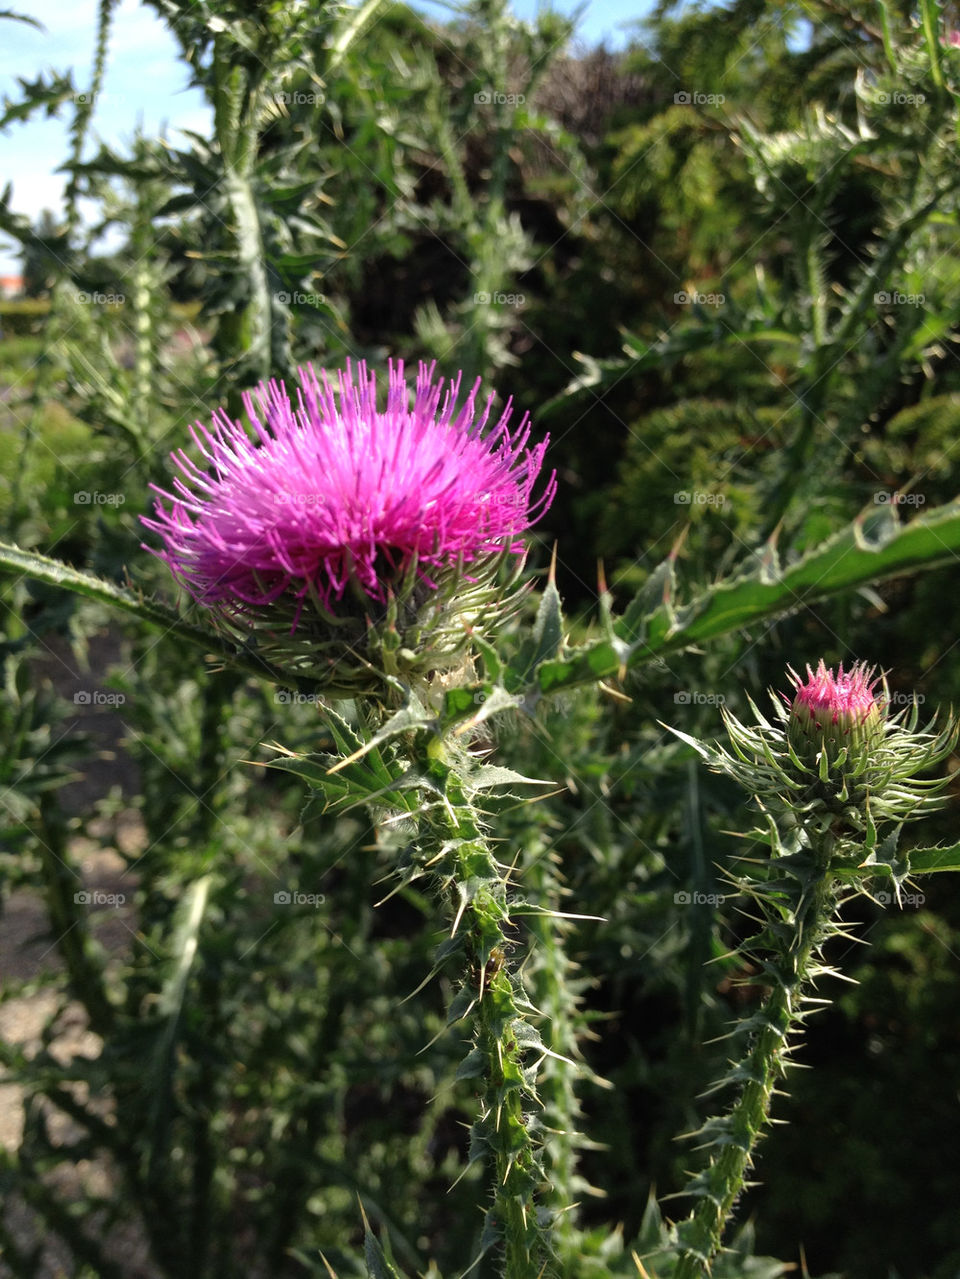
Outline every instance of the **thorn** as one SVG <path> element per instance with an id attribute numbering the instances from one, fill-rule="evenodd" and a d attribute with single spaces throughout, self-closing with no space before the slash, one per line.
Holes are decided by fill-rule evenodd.
<path id="1" fill-rule="evenodd" d="M 602 559 L 598 559 L 597 564 L 598 594 L 602 596 L 609 593 L 605 573 L 604 565 Z"/>
<path id="2" fill-rule="evenodd" d="M 650 1279 L 649 1273 L 645 1268 L 635 1250 L 631 1250 L 631 1256 L 637 1268 L 640 1279 Z"/>
<path id="3" fill-rule="evenodd" d="M 558 544 L 555 539 L 553 547 L 548 577 L 548 583 L 556 589 L 556 574 L 557 552 Z"/>
<path id="4" fill-rule="evenodd" d="M 401 1005 L 411 999 L 427 986 L 437 974 L 440 969 L 434 968 L 422 982 L 412 991 L 400 1001 Z"/>
<path id="5" fill-rule="evenodd" d="M 688 536 L 690 524 L 684 526 L 681 532 L 669 554 L 668 558 L 672 561 L 676 560 L 684 542 Z"/>
<path id="6" fill-rule="evenodd" d="M 358 1192 L 357 1196 L 358 1204 L 360 1209 L 365 1232 L 370 1234 L 370 1225 L 364 1209 L 362 1201 Z"/>
<path id="7" fill-rule="evenodd" d="M 600 689 L 605 693 L 619 701 L 631 704 L 633 699 L 621 691 L 614 688 L 605 683 L 603 680 L 598 681 Z M 620 668 L 623 674 L 625 674 L 625 668 Z M 617 676 L 622 679 L 622 674 Z"/>
<path id="8" fill-rule="evenodd" d="M 451 938 L 455 936 L 467 904 L 467 898 L 465 894 L 461 899 L 460 905 L 451 930 Z"/>

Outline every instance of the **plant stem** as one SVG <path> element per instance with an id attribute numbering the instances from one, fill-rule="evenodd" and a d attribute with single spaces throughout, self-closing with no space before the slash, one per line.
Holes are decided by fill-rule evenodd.
<path id="1" fill-rule="evenodd" d="M 549 1248 L 535 1206 L 535 1196 L 543 1180 L 538 1140 L 527 1112 L 540 1108 L 535 1077 L 537 1065 L 525 1066 L 525 1055 L 532 1050 L 545 1054 L 538 1032 L 524 1019 L 532 1009 L 507 961 L 510 921 L 506 878 L 493 856 L 456 763 L 440 739 L 432 738 L 427 745 L 427 767 L 444 792 L 445 802 L 428 808 L 425 823 L 432 847 L 428 855 L 440 866 L 438 881 L 445 906 L 455 909 L 452 936 L 460 938 L 467 962 L 467 974 L 451 1008 L 450 1023 L 473 1014 L 474 1030 L 471 1049 L 458 1071 L 458 1077 L 477 1080 L 480 1112 L 471 1130 L 470 1161 L 487 1154 L 494 1164 L 493 1204 L 488 1214 L 481 1246 L 504 1245 L 504 1279 L 534 1279 L 543 1274 Z"/>
<path id="2" fill-rule="evenodd" d="M 784 1077 L 791 1049 L 790 1036 L 799 1029 L 803 1019 L 804 990 L 816 975 L 815 960 L 822 946 L 834 930 L 835 892 L 822 849 L 810 876 L 803 885 L 793 915 L 794 933 L 764 967 L 775 984 L 760 1009 L 747 1023 L 753 1033 L 747 1056 L 733 1068 L 722 1082 L 742 1082 L 742 1089 L 727 1115 L 706 1125 L 705 1131 L 719 1150 L 705 1171 L 693 1179 L 688 1191 L 701 1201 L 678 1230 L 680 1260 L 673 1279 L 702 1279 L 710 1273 L 711 1260 L 721 1248 L 724 1230 L 752 1166 L 754 1150 L 767 1125 L 772 1097 L 778 1082 Z M 764 936 L 774 938 L 785 935 L 776 922 Z"/>
<path id="3" fill-rule="evenodd" d="M 574 1262 L 581 1234 L 575 1204 L 584 1181 L 578 1181 L 578 1152 L 581 1146 L 582 1113 L 576 1089 L 577 1080 L 586 1072 L 582 1064 L 559 1058 L 550 1060 L 538 1087 L 551 1137 L 545 1151 L 549 1185 L 541 1200 L 554 1211 L 553 1242 L 561 1261 Z M 528 927 L 537 951 L 525 969 L 536 1005 L 549 1020 L 553 1048 L 571 1059 L 579 1056 L 577 1037 L 586 1031 L 585 1019 L 580 1011 L 574 963 L 565 944 L 572 925 L 539 912 L 530 917 Z M 534 836 L 527 852 L 525 878 L 534 901 L 551 908 L 561 901 L 561 882 L 554 856 L 542 838 Z"/>

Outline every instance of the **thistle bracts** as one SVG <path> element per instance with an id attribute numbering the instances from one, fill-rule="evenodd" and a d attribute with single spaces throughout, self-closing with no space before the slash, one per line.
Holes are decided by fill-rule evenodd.
<path id="1" fill-rule="evenodd" d="M 854 701 L 840 669 L 832 688 L 834 712 L 811 716 L 809 687 L 791 670 L 796 692 L 792 700 L 771 692 L 773 715 L 770 721 L 750 702 L 757 724 L 745 725 L 724 708 L 722 712 L 732 750 L 694 744 L 716 770 L 736 778 L 755 798 L 788 852 L 811 847 L 821 834 L 829 834 L 830 863 L 835 870 L 850 868 L 845 856 L 864 850 L 873 863 L 878 860 L 880 829 L 896 823 L 895 838 L 902 823 L 936 806 L 948 779 L 916 776 L 947 759 L 957 740 L 957 727 L 951 716 L 938 728 L 935 715 L 919 732 L 917 703 L 894 715 L 889 715 L 890 695 L 884 680 L 882 694 L 868 703 L 859 695 L 877 684 L 861 666 L 857 676 L 859 692 Z M 892 844 L 888 837 L 883 863 L 893 871 Z M 873 873 L 884 873 L 882 864 Z M 820 671 L 809 680 L 818 681 Z"/>
<path id="2" fill-rule="evenodd" d="M 757 1143 L 767 1127 L 772 1099 L 788 1068 L 796 1037 L 812 1007 L 827 1002 L 810 994 L 820 977 L 834 972 L 823 961 L 823 948 L 832 936 L 845 934 L 837 909 L 848 895 L 870 894 L 870 880 L 885 874 L 898 889 L 909 872 L 909 857 L 898 848 L 902 823 L 934 805 L 948 778 L 918 779 L 915 774 L 942 761 L 954 748 L 958 735 L 951 719 L 938 731 L 933 721 L 918 733 L 916 708 L 890 717 L 888 690 L 875 697 L 876 681 L 864 666 L 828 671 L 822 663 L 805 681 L 792 672 L 793 698 L 772 696 L 774 715 L 769 720 L 750 702 L 757 722 L 750 726 L 723 712 L 731 749 L 704 745 L 679 732 L 717 770 L 735 778 L 753 795 L 765 825 L 747 836 L 769 851 L 761 857 L 740 859 L 729 876 L 761 928 L 738 951 L 750 967 L 750 983 L 767 988 L 761 1007 L 734 1030 L 732 1038 L 747 1045 L 710 1093 L 733 1086 L 737 1095 L 725 1114 L 707 1121 L 696 1135 L 712 1153 L 707 1167 L 691 1179 L 685 1192 L 698 1200 L 688 1219 L 676 1226 L 677 1279 L 696 1279 L 707 1274 L 722 1245 L 726 1224 L 747 1181 Z"/>

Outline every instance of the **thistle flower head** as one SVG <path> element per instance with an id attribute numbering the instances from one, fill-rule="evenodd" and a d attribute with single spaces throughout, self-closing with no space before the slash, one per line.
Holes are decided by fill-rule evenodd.
<path id="1" fill-rule="evenodd" d="M 791 743 L 800 756 L 816 755 L 821 749 L 836 750 L 845 747 L 853 753 L 867 745 L 882 733 L 883 703 L 878 701 L 873 692 L 879 680 L 865 663 L 856 663 L 845 673 L 842 662 L 835 674 L 821 659 L 814 673 L 807 665 L 807 682 L 793 671 L 788 671 L 796 687 L 789 718 L 789 735 Z"/>
<path id="2" fill-rule="evenodd" d="M 550 505 L 556 486 L 552 475 L 534 497 L 547 443 L 530 446 L 528 418 L 510 430 L 511 401 L 489 430 L 493 397 L 478 405 L 479 379 L 459 407 L 460 376 L 445 389 L 432 366 L 420 365 L 411 407 L 402 362 L 390 366 L 385 408 L 378 409 L 375 376 L 360 362 L 356 382 L 349 361 L 332 386 L 327 373 L 304 367 L 294 397 L 275 380 L 242 397 L 253 433 L 218 410 L 209 428 L 199 424 L 191 431 L 199 460 L 180 449 L 171 457 L 179 471 L 170 494 L 159 488 L 155 518 L 142 521 L 164 540 L 159 555 L 192 596 L 236 629 L 255 629 L 261 644 L 283 634 L 295 638 L 301 667 L 313 664 L 309 655 L 337 629 L 340 647 L 360 645 L 370 659 L 369 630 L 386 621 L 394 636 L 393 650 L 426 642 L 436 665 L 462 644 L 463 628 L 494 606 L 492 579 L 504 559 L 523 560 L 523 534 Z M 451 628 L 449 607 L 457 601 L 460 624 Z"/>
<path id="3" fill-rule="evenodd" d="M 784 857 L 786 874 L 803 876 L 812 852 L 820 874 L 828 863 L 858 887 L 880 874 L 899 887 L 908 871 L 908 856 L 898 847 L 901 826 L 938 806 L 951 776 L 922 776 L 956 751 L 960 728 L 952 713 L 918 728 L 918 706 L 890 715 L 886 682 L 881 697 L 874 695 L 879 679 L 865 663 L 830 671 L 822 661 L 804 679 L 788 667 L 794 696 L 769 690 L 774 714 L 768 719 L 748 696 L 752 719 L 744 723 L 724 706 L 722 713 L 730 747 L 704 743 L 677 730 L 671 730 L 700 753 L 714 770 L 735 779 L 753 798 L 763 814 L 763 828 L 753 833 L 770 846 L 772 855 Z"/>

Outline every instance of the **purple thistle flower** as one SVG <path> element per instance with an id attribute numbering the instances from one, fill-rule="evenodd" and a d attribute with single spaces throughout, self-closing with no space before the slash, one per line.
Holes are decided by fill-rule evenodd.
<path id="1" fill-rule="evenodd" d="M 836 673 L 821 660 L 814 672 L 808 664 L 806 683 L 796 672 L 789 670 L 795 689 L 789 720 L 791 739 L 796 748 L 810 744 L 817 749 L 823 745 L 860 746 L 875 739 L 885 716 L 885 704 L 874 695 L 878 680 L 864 662 L 857 662 L 847 671 L 840 665 Z"/>
<path id="2" fill-rule="evenodd" d="M 557 485 L 552 473 L 538 499 L 533 494 L 548 442 L 530 447 L 528 416 L 510 433 L 511 400 L 493 429 L 486 432 L 493 396 L 478 414 L 479 379 L 458 410 L 459 374 L 444 393 L 442 379 L 433 384 L 434 365 L 420 364 L 412 409 L 402 363 L 390 364 L 386 410 L 377 410 L 375 377 L 361 361 L 355 386 L 349 360 L 335 391 L 325 373 L 302 367 L 294 403 L 277 380 L 262 384 L 242 399 L 257 438 L 218 409 L 209 430 L 198 423 L 190 432 L 202 459 L 198 464 L 182 449 L 171 455 L 181 474 L 173 479 L 174 494 L 152 486 L 171 506 L 156 501 L 156 518 L 141 521 L 163 538 L 164 549 L 156 552 L 197 601 L 243 615 L 257 615 L 283 598 L 295 603 L 291 634 L 309 597 L 332 613 L 352 581 L 369 600 L 382 604 L 412 564 L 425 587 L 435 589 L 439 572 L 525 549 L 520 537 L 550 505 Z"/>

